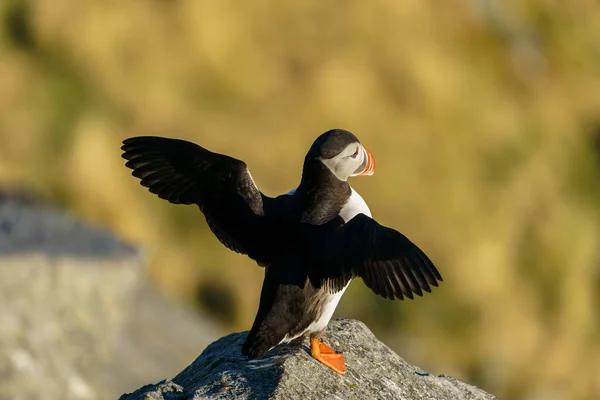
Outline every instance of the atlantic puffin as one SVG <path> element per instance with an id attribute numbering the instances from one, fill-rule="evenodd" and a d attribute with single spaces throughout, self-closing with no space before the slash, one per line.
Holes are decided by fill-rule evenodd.
<path id="1" fill-rule="evenodd" d="M 322 134 L 314 142 L 305 157 L 299 187 L 275 198 L 264 195 L 257 187 L 245 162 L 226 155 L 215 153 L 188 141 L 152 136 L 135 137 L 124 140 L 122 148 L 126 165 L 149 191 L 174 204 L 196 204 L 205 216 L 208 226 L 221 243 L 231 250 L 248 256 L 266 269 L 257 315 L 241 351 L 250 359 L 258 358 L 277 345 L 310 337 L 310 350 L 313 357 L 338 373 L 347 373 L 344 357 L 319 340 L 345 290 L 353 279 L 360 277 L 373 292 L 387 299 L 413 299 L 413 294 L 421 296 L 442 281 L 441 275 L 425 253 L 402 234 L 375 221 L 365 201 L 348 183 L 349 177 L 371 175 L 375 172 L 375 162 L 372 155 L 350 131 L 335 128 Z"/>

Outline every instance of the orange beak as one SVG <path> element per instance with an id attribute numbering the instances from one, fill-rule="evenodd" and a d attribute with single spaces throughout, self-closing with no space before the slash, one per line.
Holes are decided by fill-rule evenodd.
<path id="1" fill-rule="evenodd" d="M 359 172 L 358 176 L 367 175 L 373 175 L 375 171 L 376 167 L 375 161 L 374 158 L 371 153 L 367 148 L 363 146 L 364 150 L 365 150 L 367 159 L 366 162 L 366 166 L 364 170 L 360 173 Z"/>

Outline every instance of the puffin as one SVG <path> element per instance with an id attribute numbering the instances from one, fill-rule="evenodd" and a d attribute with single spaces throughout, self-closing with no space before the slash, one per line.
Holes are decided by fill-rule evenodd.
<path id="1" fill-rule="evenodd" d="M 338 373 L 345 374 L 347 370 L 343 354 L 338 353 L 320 339 L 349 283 L 358 277 L 376 294 L 388 299 L 412 299 L 437 286 L 443 279 L 427 255 L 404 235 L 375 221 L 365 201 L 347 182 L 350 177 L 372 175 L 375 171 L 375 158 L 353 133 L 342 129 L 332 129 L 320 135 L 314 142 L 305 156 L 300 183 L 295 189 L 276 197 L 269 197 L 262 193 L 254 182 L 246 163 L 230 156 L 212 152 L 196 144 L 184 140 L 151 136 L 132 137 L 123 141 L 122 155 L 135 178 L 153 194 L 174 204 L 198 205 L 210 229 L 221 243 L 230 250 L 247 255 L 265 270 L 257 315 L 241 351 L 249 360 L 257 359 L 281 343 L 300 344 L 308 335 L 312 357 Z"/>

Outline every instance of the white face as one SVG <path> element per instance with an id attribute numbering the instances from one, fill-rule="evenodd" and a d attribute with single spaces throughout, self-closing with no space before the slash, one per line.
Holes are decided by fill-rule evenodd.
<path id="1" fill-rule="evenodd" d="M 369 169 L 369 153 L 360 143 L 356 142 L 349 145 L 341 152 L 336 156 L 330 159 L 318 158 L 340 181 L 346 181 L 349 177 L 363 174 L 366 175 L 371 175 L 374 170 L 374 163 L 373 168 Z"/>

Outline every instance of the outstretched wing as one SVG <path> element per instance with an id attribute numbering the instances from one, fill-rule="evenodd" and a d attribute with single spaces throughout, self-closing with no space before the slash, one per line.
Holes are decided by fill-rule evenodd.
<path id="1" fill-rule="evenodd" d="M 441 275 L 426 255 L 414 244 L 398 231 L 381 225 L 363 214 L 359 214 L 332 234 L 319 246 L 310 270 L 309 275 L 312 284 L 318 287 L 324 287 L 331 292 L 336 292 L 344 288 L 351 279 L 359 277 L 377 294 L 389 299 L 408 297 L 412 299 L 414 293 L 422 297 L 423 291 L 430 292 L 432 286 L 437 286 L 442 280 Z"/>
<path id="2" fill-rule="evenodd" d="M 193 143 L 182 140 L 157 137 L 145 136 L 126 139 L 122 147 L 123 152 L 122 157 L 127 160 L 126 166 L 133 170 L 132 175 L 140 179 L 140 183 L 159 197 L 175 204 L 197 204 L 204 214 L 210 228 L 217 238 L 227 247 L 239 253 L 248 254 L 248 249 L 244 239 L 252 236 L 252 227 L 231 220 L 242 214 L 248 219 L 247 211 L 251 210 L 251 214 L 263 215 L 263 196 L 255 184 L 245 163 L 229 156 L 211 152 Z M 236 232 L 229 232 L 235 226 Z"/>

